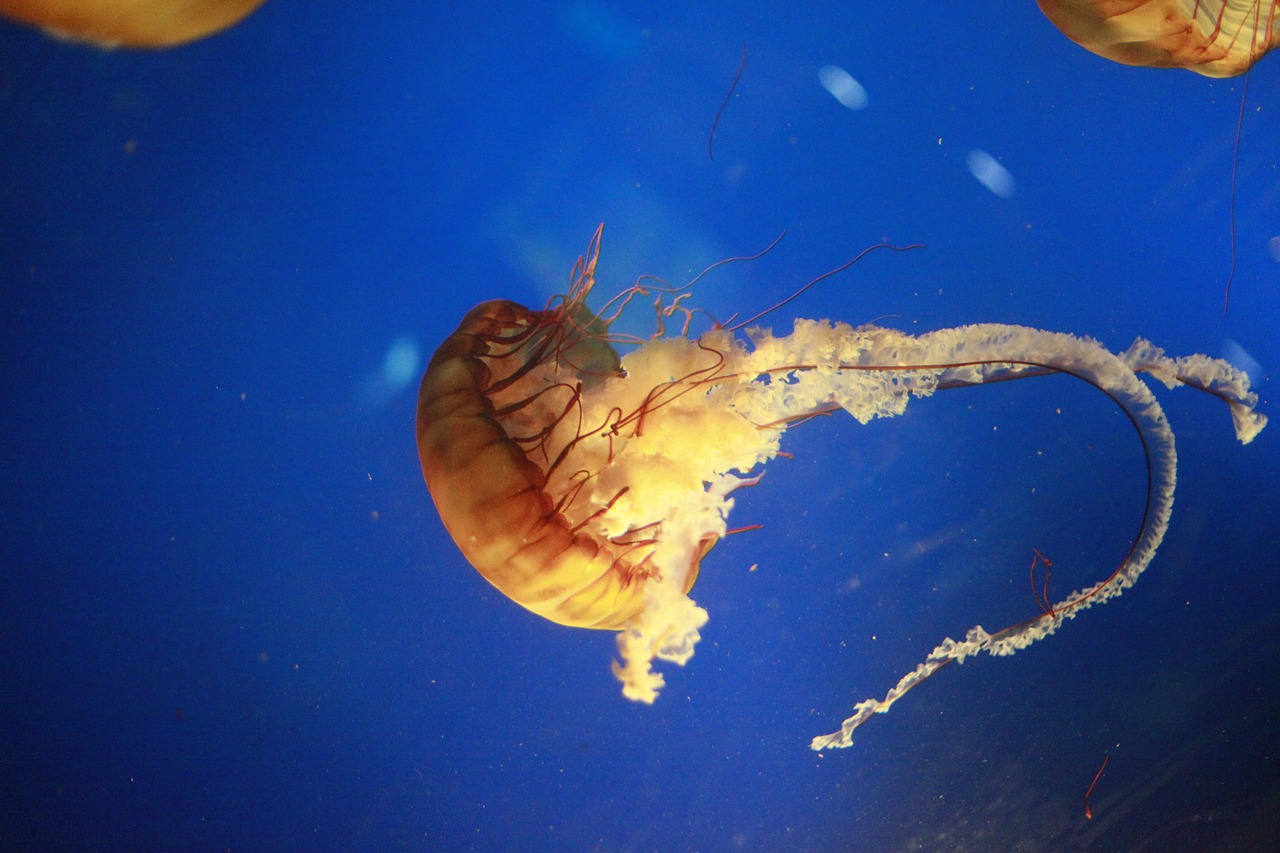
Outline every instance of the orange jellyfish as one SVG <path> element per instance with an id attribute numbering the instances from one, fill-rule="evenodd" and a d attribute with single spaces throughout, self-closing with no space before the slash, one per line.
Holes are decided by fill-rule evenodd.
<path id="1" fill-rule="evenodd" d="M 194 41 L 224 30 L 246 17 L 266 0 L 0 0 L 0 14 L 15 21 L 39 27 L 55 37 L 88 42 L 107 48 L 122 46 L 140 48 L 157 48 L 170 47 Z"/>
<path id="2" fill-rule="evenodd" d="M 1037 0 L 1042 12 L 1069 38 L 1094 53 L 1122 64 L 1155 67 L 1182 67 L 1210 77 L 1239 76 L 1280 41 L 1280 22 L 1276 21 L 1280 0 Z"/>
<path id="3" fill-rule="evenodd" d="M 1176 465 L 1173 435 L 1161 407 L 1138 373 L 1148 373 L 1172 388 L 1186 384 L 1227 402 L 1239 440 L 1250 442 L 1265 425 L 1247 376 L 1221 360 L 1198 355 L 1175 359 L 1141 338 L 1119 356 L 1087 338 L 1011 325 L 983 324 L 941 330 L 917 336 L 875 326 L 798 319 L 791 334 L 780 338 L 767 329 L 716 326 L 695 339 L 688 338 L 688 290 L 633 285 L 597 316 L 585 304 L 594 281 L 600 230 L 575 268 L 570 291 L 539 312 L 505 300 L 487 302 L 473 309 L 434 355 L 421 383 L 416 424 L 421 468 L 441 519 L 468 561 L 506 596 L 547 619 L 565 625 L 617 631 L 619 658 L 612 666 L 628 699 L 653 703 L 665 682 L 654 661 L 689 661 L 709 614 L 689 597 L 703 559 L 725 532 L 734 488 L 757 481 L 759 468 L 775 456 L 788 426 L 843 408 L 861 422 L 902 413 L 910 400 L 945 389 L 1058 373 L 1073 375 L 1105 392 L 1129 417 L 1148 457 L 1148 490 L 1141 528 L 1126 556 L 1109 576 L 995 634 L 974 626 L 961 641 L 946 639 L 882 698 L 862 701 L 837 732 L 813 739 L 813 750 L 850 745 L 854 730 L 946 665 L 982 653 L 1007 656 L 1056 631 L 1064 622 L 1130 587 L 1152 559 L 1170 520 Z M 658 294 L 659 330 L 650 341 L 630 341 L 609 333 L 609 324 L 634 297 Z M 663 320 L 685 316 L 682 334 L 665 333 Z"/>

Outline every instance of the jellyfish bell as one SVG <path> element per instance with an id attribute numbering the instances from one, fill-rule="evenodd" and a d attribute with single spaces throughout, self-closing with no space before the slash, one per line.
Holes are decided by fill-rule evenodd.
<path id="1" fill-rule="evenodd" d="M 654 661 L 683 664 L 691 658 L 709 614 L 689 597 L 703 559 L 726 531 L 735 488 L 758 481 L 760 468 L 777 455 L 787 426 L 844 409 L 862 423 L 902 413 L 910 400 L 948 389 L 1065 372 L 1100 389 L 1126 413 L 1149 461 L 1146 506 L 1131 548 L 1111 574 L 1051 605 L 1046 598 L 1031 618 L 993 633 L 975 625 L 960 642 L 947 638 L 883 697 L 861 702 L 837 732 L 812 740 L 814 750 L 851 744 L 853 731 L 945 666 L 980 653 L 1006 656 L 1047 636 L 1088 608 L 1117 596 L 1134 583 L 1153 557 L 1170 518 L 1176 467 L 1173 433 L 1155 396 L 1138 375 L 1147 372 L 1167 385 L 1196 387 L 1228 403 L 1239 440 L 1249 443 L 1265 425 L 1247 376 L 1225 362 L 1199 355 L 1174 359 L 1141 338 L 1119 356 L 1093 340 L 1017 326 L 981 323 L 914 336 L 879 326 L 796 320 L 791 334 L 779 337 L 767 329 L 716 326 L 695 339 L 662 331 L 620 356 L 608 324 L 633 297 L 653 295 L 647 286 L 633 285 L 601 317 L 585 307 L 599 253 L 599 229 L 585 258 L 578 261 L 569 295 L 538 311 L 502 300 L 475 307 L 431 359 L 420 390 L 416 432 L 423 473 L 442 520 L 468 561 L 502 593 L 534 612 L 563 625 L 616 630 L 620 660 L 612 665 L 627 698 L 652 703 L 665 683 Z M 658 318 L 690 315 L 682 288 L 658 293 Z"/>
<path id="2" fill-rule="evenodd" d="M 605 324 L 585 307 L 595 258 L 583 267 L 570 297 L 540 312 L 500 299 L 474 307 L 432 357 L 420 388 L 417 427 L 418 446 L 425 480 L 445 526 L 473 566 L 508 597 L 547 619 L 567 626 L 618 630 L 643 610 L 644 580 L 653 573 L 651 533 L 642 530 L 611 536 L 601 534 L 601 519 L 584 518 L 582 510 L 603 480 L 618 481 L 618 473 L 602 472 L 601 443 L 566 440 L 565 435 L 582 428 L 583 397 L 622 375 L 618 355 L 607 338 Z M 678 576 L 682 595 L 694 584 L 700 558 L 715 542 L 709 535 L 691 550 L 680 567 L 668 566 L 667 578 Z M 656 492 L 659 473 L 649 472 L 649 481 L 635 490 L 644 496 Z M 624 485 L 613 498 L 618 510 L 632 504 Z M 589 453 L 570 452 L 585 442 Z"/>
<path id="3" fill-rule="evenodd" d="M 180 45 L 217 33 L 239 22 L 261 5 L 266 0 L 0 0 L 0 15 L 15 21 L 39 27 L 56 38 L 86 42 L 102 47 L 162 48 Z"/>
<path id="4" fill-rule="evenodd" d="M 1064 35 L 1094 53 L 1122 64 L 1155 67 L 1182 67 L 1213 78 L 1240 75 L 1280 41 L 1279 1 L 1275 0 L 1073 0 L 1037 0 L 1042 11 Z"/>

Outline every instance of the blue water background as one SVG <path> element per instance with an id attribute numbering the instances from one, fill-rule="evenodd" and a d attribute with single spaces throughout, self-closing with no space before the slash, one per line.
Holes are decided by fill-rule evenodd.
<path id="1" fill-rule="evenodd" d="M 606 223 L 597 292 L 608 296 L 648 273 L 679 283 L 717 259 L 752 253 L 788 233 L 763 260 L 724 267 L 698 284 L 693 301 L 719 319 L 764 309 L 876 241 L 927 244 L 919 252 L 875 254 L 767 318 L 781 332 L 798 316 L 890 324 L 911 332 L 986 320 L 1090 335 L 1119 350 L 1141 334 L 1172 352 L 1250 357 L 1269 414 L 1279 362 L 1280 58 L 1260 62 L 1249 84 L 1235 187 L 1236 277 L 1228 316 L 1221 309 L 1231 255 L 1232 162 L 1242 81 L 1111 65 L 1063 39 L 1028 0 L 928 12 L 898 3 L 351 3 L 271 1 L 239 27 L 194 45 L 162 52 L 102 52 L 0 24 L 0 345 L 4 370 L 0 644 L 0 847 L 13 850 L 1244 850 L 1280 831 L 1280 622 L 1277 434 L 1241 448 L 1222 405 L 1203 394 L 1158 389 L 1179 442 L 1176 514 L 1160 554 L 1134 589 L 1020 655 L 952 666 L 861 731 L 852 749 L 813 754 L 809 738 L 836 728 L 858 699 L 881 695 L 943 638 L 1035 615 L 1027 571 L 1033 547 L 1052 557 L 1058 594 L 1105 577 L 1123 555 L 1140 519 L 1144 468 L 1135 434 L 1103 395 L 1064 376 L 947 393 L 864 427 L 841 415 L 795 429 L 759 487 L 740 492 L 732 523 L 765 527 L 728 538 L 704 562 L 695 597 L 711 614 L 696 655 L 651 708 L 624 701 L 609 671 L 613 636 L 555 626 L 508 602 L 467 565 L 444 532 L 421 480 L 412 433 L 416 386 L 382 370 L 390 347 L 427 356 L 475 302 L 502 297 L 537 306 L 561 290 L 597 224 Z M 818 84 L 819 67 L 841 66 L 867 89 L 867 107 L 848 110 Z M 1008 198 L 989 192 L 965 166 L 973 149 L 989 152 L 1016 182 Z M 749 58 L 708 153 L 708 133 L 746 44 Z M 1084 817 L 1084 792 L 1105 755 L 1109 762 Z"/>

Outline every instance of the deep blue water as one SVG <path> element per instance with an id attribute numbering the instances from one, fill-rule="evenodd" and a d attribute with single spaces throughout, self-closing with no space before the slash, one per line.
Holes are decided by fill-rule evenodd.
<path id="1" fill-rule="evenodd" d="M 785 228 L 787 238 L 761 261 L 724 268 L 697 285 L 695 302 L 717 317 L 757 312 L 878 240 L 926 243 L 924 251 L 876 254 L 770 317 L 781 332 L 795 316 L 883 322 L 912 332 L 985 320 L 1090 334 L 1117 350 L 1143 334 L 1174 353 L 1248 354 L 1269 414 L 1280 310 L 1280 59 L 1261 61 L 1248 84 L 1235 197 L 1236 274 L 1229 315 L 1221 314 L 1230 253 L 1232 162 L 1242 82 L 1112 65 L 1065 41 L 1029 2 L 990 3 L 968 18 L 889 3 L 621 3 L 357 5 L 273 0 L 238 28 L 165 52 L 99 52 L 0 24 L 0 272 L 4 377 L 0 630 L 0 847 L 15 850 L 1251 850 L 1280 830 L 1279 455 L 1275 428 L 1241 448 L 1221 404 L 1199 393 L 1158 389 L 1180 443 L 1174 523 L 1150 570 L 1131 591 L 1018 656 L 952 666 L 862 730 L 853 748 L 816 755 L 807 748 L 866 696 L 879 696 L 940 640 L 980 622 L 992 629 L 1036 613 L 1026 574 L 1032 547 L 1052 555 L 1059 592 L 1106 575 L 1123 554 L 1141 513 L 1143 462 L 1131 429 L 1103 396 L 1062 376 L 947 393 L 865 427 L 839 416 L 796 429 L 759 488 L 741 491 L 732 523 L 766 525 L 722 542 L 704 562 L 695 597 L 712 615 L 696 655 L 652 708 L 624 701 L 608 669 L 613 637 L 551 625 L 502 598 L 455 551 L 422 484 L 412 433 L 416 385 L 381 373 L 389 350 L 426 358 L 472 304 L 498 296 L 537 306 L 560 290 L 598 222 L 607 223 L 597 290 L 609 295 L 646 273 L 681 282 L 716 259 L 757 252 Z M 965 166 L 971 150 L 988 151 L 1014 178 L 1012 195 L 989 192 Z M 842 107 L 817 80 L 834 63 L 866 87 L 865 109 Z M 708 154 L 707 135 L 746 44 L 749 59 Z M 1105 754 L 1110 758 L 1084 818 L 1083 795 Z"/>

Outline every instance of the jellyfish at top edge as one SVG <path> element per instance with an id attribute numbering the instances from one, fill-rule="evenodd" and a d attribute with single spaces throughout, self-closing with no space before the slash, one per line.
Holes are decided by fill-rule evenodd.
<path id="1" fill-rule="evenodd" d="M 1063 372 L 1099 388 L 1125 412 L 1140 438 L 1149 469 L 1143 524 L 1127 554 L 1111 574 L 1041 610 L 1019 623 L 991 633 L 976 625 L 959 642 L 948 637 L 883 697 L 861 702 L 837 732 L 813 739 L 812 749 L 849 746 L 854 731 L 943 667 L 979 653 L 1009 655 L 1048 635 L 1090 607 L 1122 594 L 1149 564 L 1170 521 L 1176 466 L 1173 434 L 1157 399 L 1137 374 L 1146 372 L 1170 387 L 1187 386 L 1207 392 L 1228 404 L 1239 440 L 1248 444 L 1266 424 L 1246 375 L 1225 362 L 1199 355 L 1173 359 L 1142 338 L 1118 356 L 1089 338 L 1002 324 L 969 325 L 914 336 L 879 326 L 796 319 L 792 334 L 778 338 L 769 329 L 716 326 L 695 339 L 663 330 L 643 343 L 610 333 L 609 326 L 633 298 L 658 294 L 659 320 L 691 316 L 686 290 L 633 285 L 595 314 L 586 306 L 601 243 L 598 229 L 584 258 L 578 259 L 569 293 L 537 311 L 503 300 L 474 307 L 434 354 L 421 383 L 416 426 L 422 472 L 442 521 L 469 562 L 504 595 L 531 611 L 561 625 L 617 631 L 619 658 L 611 665 L 626 697 L 651 704 L 665 684 L 654 662 L 687 663 L 709 614 L 689 597 L 702 561 L 725 532 L 734 489 L 758 481 L 760 468 L 777 455 L 786 429 L 818 415 L 844 410 L 861 422 L 902 413 L 910 399 L 950 389 Z M 621 358 L 614 344 L 633 345 Z"/>
<path id="2" fill-rule="evenodd" d="M 1154 67 L 1180 67 L 1211 77 L 1232 77 L 1243 73 L 1280 42 L 1279 0 L 1072 0 L 1037 0 L 1040 9 L 1065 36 L 1090 51 L 1121 64 Z"/>
<path id="3" fill-rule="evenodd" d="M 0 0 L 0 15 L 18 22 L 38 27 L 54 38 L 88 43 L 107 49 L 123 46 L 133 48 L 161 48 L 172 47 L 198 40 L 233 26 L 257 9 L 266 0 Z"/>

